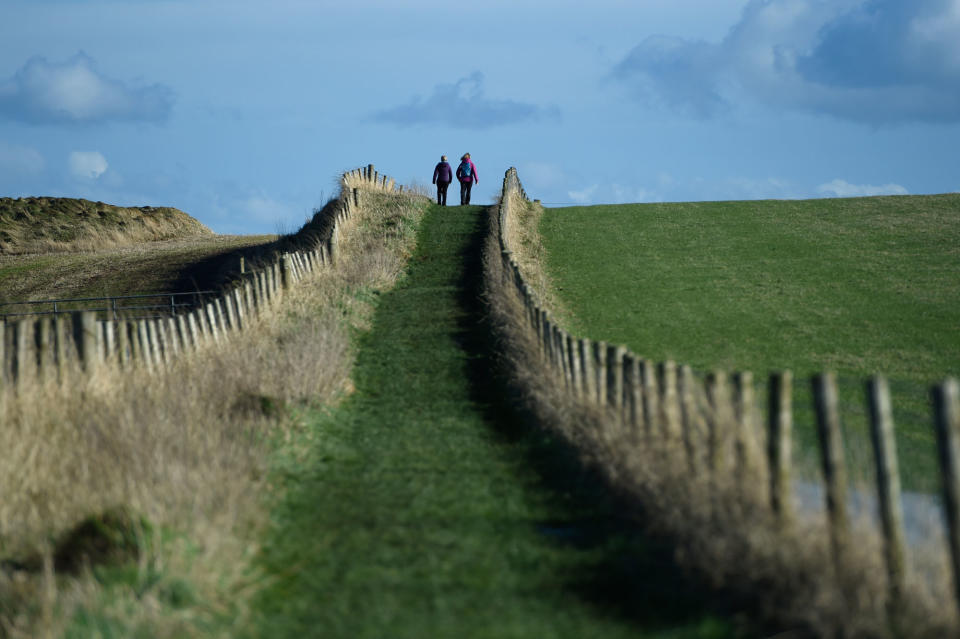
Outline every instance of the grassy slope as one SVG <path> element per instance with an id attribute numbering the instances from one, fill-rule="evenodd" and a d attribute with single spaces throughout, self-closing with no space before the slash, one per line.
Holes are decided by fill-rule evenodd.
<path id="1" fill-rule="evenodd" d="M 311 413 L 308 427 L 300 436 L 310 444 L 307 458 L 289 458 L 275 470 L 288 495 L 275 511 L 275 529 L 265 544 L 264 564 L 277 578 L 262 596 L 261 635 L 273 637 L 627 637 L 689 637 L 729 636 L 729 628 L 703 612 L 703 603 L 681 583 L 662 549 L 626 530 L 614 508 L 589 479 L 561 463 L 556 444 L 528 429 L 492 384 L 492 370 L 479 337 L 477 293 L 468 277 L 480 277 L 477 263 L 465 272 L 464 253 L 475 257 L 480 228 L 479 207 L 434 209 L 427 214 L 408 278 L 380 300 L 373 330 L 362 337 L 355 374 L 356 392 L 339 408 Z"/>
<path id="2" fill-rule="evenodd" d="M 205 260 L 224 255 L 244 247 L 265 244 L 273 240 L 275 236 L 210 236 L 186 239 L 150 242 L 89 252 L 0 256 L 0 302 L 39 299 L 104 296 L 165 291 L 194 290 L 203 285 L 201 272 L 193 276 L 191 267 Z"/>
<path id="3" fill-rule="evenodd" d="M 0 254 L 35 252 L 72 251 L 81 245 L 84 249 L 101 246 L 108 246 L 148 241 L 212 235 L 210 229 L 180 210 L 168 207 L 117 207 L 99 202 L 70 198 L 30 197 L 17 199 L 0 198 Z"/>
<path id="4" fill-rule="evenodd" d="M 901 441 L 909 472 L 933 464 L 925 394 L 929 383 L 960 369 L 960 194 L 821 200 L 626 205 L 549 209 L 540 224 L 548 252 L 548 268 L 563 300 L 575 317 L 574 330 L 592 337 L 626 344 L 640 354 L 658 361 L 669 357 L 701 369 L 752 370 L 762 376 L 772 369 L 787 368 L 802 376 L 829 368 L 840 374 L 851 422 L 863 420 L 858 378 L 883 370 L 894 382 Z M 867 454 L 863 437 L 852 446 L 854 456 Z M 932 488 L 923 478 L 913 477 L 907 484 Z M 809 411 L 800 410 L 798 416 L 809 425 Z M 809 443 L 810 431 L 801 427 L 800 437 Z M 805 389 L 800 387 L 798 401 L 804 401 Z"/>

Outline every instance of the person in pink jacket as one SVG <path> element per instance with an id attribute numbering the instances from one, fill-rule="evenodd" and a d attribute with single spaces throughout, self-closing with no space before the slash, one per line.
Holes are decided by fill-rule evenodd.
<path id="1" fill-rule="evenodd" d="M 461 191 L 461 205 L 470 205 L 470 195 L 473 184 L 478 182 L 478 177 L 476 167 L 470 158 L 470 154 L 466 153 L 461 157 L 461 162 L 456 171 L 456 178 L 460 181 Z"/>

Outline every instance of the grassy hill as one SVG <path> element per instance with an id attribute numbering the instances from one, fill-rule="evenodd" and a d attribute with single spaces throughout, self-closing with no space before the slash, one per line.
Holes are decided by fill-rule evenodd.
<path id="1" fill-rule="evenodd" d="M 120 207 L 81 199 L 40 197 L 16 198 L 0 198 L 0 254 L 71 252 L 104 248 L 150 241 L 214 235 L 212 231 L 194 218 L 175 208 L 146 206 L 134 208 Z"/>
<path id="2" fill-rule="evenodd" d="M 642 204 L 547 209 L 540 225 L 548 256 L 547 269 L 572 317 L 571 326 L 580 334 L 627 345 L 638 354 L 656 360 L 671 358 L 699 369 L 751 370 L 762 378 L 773 369 L 792 369 L 799 378 L 825 369 L 839 372 L 850 434 L 864 421 L 861 379 L 878 371 L 890 376 L 895 397 L 895 414 L 910 485 L 923 486 L 926 481 L 909 473 L 933 464 L 927 385 L 960 369 L 960 194 L 791 201 L 763 201 Z M 852 454 L 870 455 L 868 441 L 851 442 Z M 797 381 L 797 405 L 807 401 L 805 382 Z M 798 420 L 810 425 L 812 414 L 799 409 Z M 799 437 L 812 437 L 812 430 L 799 423 Z"/>

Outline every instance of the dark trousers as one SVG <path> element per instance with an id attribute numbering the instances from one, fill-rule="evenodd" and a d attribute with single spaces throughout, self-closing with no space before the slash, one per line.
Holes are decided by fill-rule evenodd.
<path id="1" fill-rule="evenodd" d="M 438 205 L 446 206 L 447 194 L 447 190 L 449 186 L 450 182 L 436 182 L 437 190 L 437 199 Z"/>
<path id="2" fill-rule="evenodd" d="M 461 205 L 470 205 L 470 195 L 473 183 L 471 179 L 471 181 L 460 181 L 461 191 Z"/>

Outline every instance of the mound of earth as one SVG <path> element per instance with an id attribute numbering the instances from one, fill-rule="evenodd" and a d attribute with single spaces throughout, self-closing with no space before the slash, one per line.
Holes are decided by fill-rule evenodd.
<path id="1" fill-rule="evenodd" d="M 120 207 L 82 199 L 43 197 L 13 198 L 0 198 L 0 254 L 84 251 L 144 242 L 214 235 L 211 230 L 194 218 L 180 210 L 168 207 Z"/>

